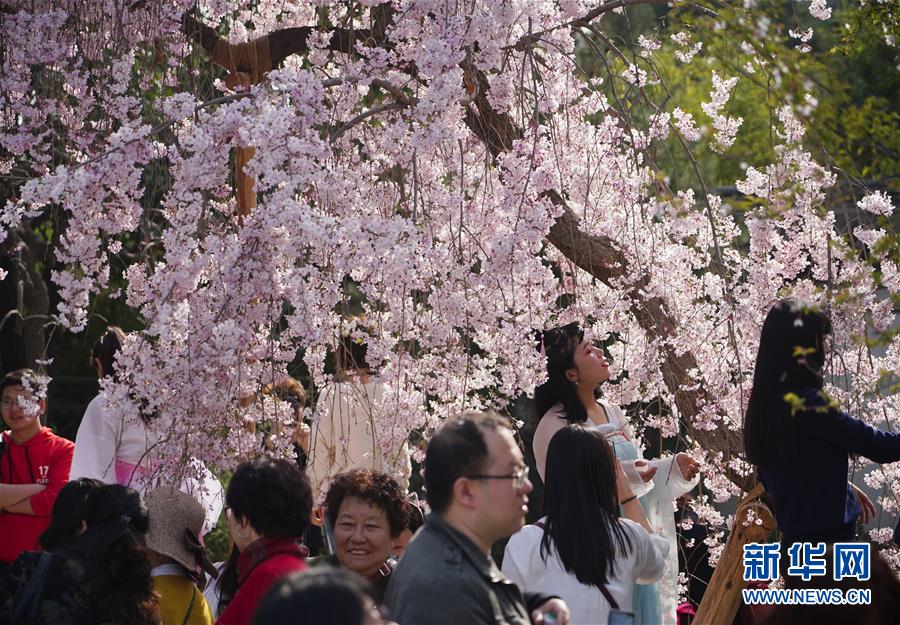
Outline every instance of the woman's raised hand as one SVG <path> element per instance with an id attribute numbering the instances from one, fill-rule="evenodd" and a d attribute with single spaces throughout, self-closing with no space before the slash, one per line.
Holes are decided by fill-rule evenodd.
<path id="1" fill-rule="evenodd" d="M 634 463 L 635 468 L 643 481 L 648 482 L 652 479 L 657 471 L 657 467 L 649 465 L 649 463 L 645 460 L 636 460 Z"/>
<path id="2" fill-rule="evenodd" d="M 676 455 L 675 460 L 681 473 L 685 480 L 690 481 L 698 474 L 700 468 L 698 462 L 689 455 L 682 452 Z"/>

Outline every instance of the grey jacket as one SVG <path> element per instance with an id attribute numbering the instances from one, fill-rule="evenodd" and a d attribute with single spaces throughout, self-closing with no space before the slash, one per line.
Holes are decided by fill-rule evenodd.
<path id="1" fill-rule="evenodd" d="M 529 592 L 526 599 L 515 584 L 502 573 L 493 560 L 478 549 L 474 543 L 461 533 L 449 526 L 439 514 L 432 513 L 427 516 L 425 524 L 408 546 L 390 579 L 385 600 L 391 618 L 402 625 L 530 625 L 529 612 L 553 596 Z"/>

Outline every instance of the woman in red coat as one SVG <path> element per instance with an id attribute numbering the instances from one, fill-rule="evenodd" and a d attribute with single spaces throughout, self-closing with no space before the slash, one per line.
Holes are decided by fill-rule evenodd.
<path id="1" fill-rule="evenodd" d="M 306 550 L 299 543 L 308 523 L 312 509 L 311 489 L 307 477 L 295 464 L 286 460 L 261 457 L 239 466 L 232 478 L 226 494 L 226 514 L 233 544 L 241 552 L 237 562 L 238 586 L 237 593 L 217 620 L 215 625 L 245 625 L 250 622 L 262 597 L 274 582 L 288 574 L 305 568 Z"/>

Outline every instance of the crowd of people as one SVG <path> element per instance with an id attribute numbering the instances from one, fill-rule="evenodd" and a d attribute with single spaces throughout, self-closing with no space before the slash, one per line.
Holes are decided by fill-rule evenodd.
<path id="1" fill-rule="evenodd" d="M 263 440 L 258 456 L 239 465 L 229 479 L 222 503 L 201 470 L 202 489 L 191 481 L 154 479 L 152 428 L 107 414 L 100 397 L 90 403 L 73 445 L 40 423 L 46 402 L 34 395 L 35 372 L 19 369 L 2 379 L 2 414 L 5 425 L 0 460 L 0 623 L 61 625 L 105 623 L 170 625 L 319 624 L 535 624 L 598 623 L 668 624 L 678 622 L 678 550 L 674 517 L 675 501 L 698 485 L 700 466 L 687 452 L 649 460 L 625 413 L 598 392 L 611 376 L 605 355 L 575 323 L 541 333 L 539 347 L 547 360 L 547 381 L 535 391 L 534 460 L 543 488 L 543 516 L 533 524 L 524 523 L 533 487 L 525 457 L 507 418 L 495 413 L 468 413 L 449 419 L 429 438 L 422 471 L 427 509 L 408 491 L 409 455 L 405 445 L 390 454 L 401 469 L 390 471 L 384 457 L 365 452 L 365 437 L 341 431 L 342 427 L 374 427 L 360 403 L 381 391 L 362 351 L 348 362 L 338 385 L 320 395 L 332 408 L 319 423 L 302 422 L 303 391 L 294 381 L 262 390 L 294 398 L 298 416 L 295 459 L 273 457 Z M 828 324 L 823 314 L 786 300 L 773 307 L 764 324 L 745 428 L 747 452 L 771 498 L 783 541 L 850 541 L 872 503 L 847 480 L 848 458 L 857 454 L 882 462 L 900 461 L 900 435 L 877 430 L 843 413 L 822 391 Z M 900 585 L 875 555 L 875 571 L 882 570 L 866 622 L 887 624 L 900 608 Z M 225 562 L 212 563 L 202 541 L 221 511 L 227 520 L 231 549 Z M 125 336 L 113 327 L 99 340 L 92 356 L 99 376 L 115 374 L 115 354 Z M 813 620 L 814 613 L 795 610 L 766 614 L 767 623 Z M 495 545 L 507 540 L 500 566 L 494 558 Z"/>

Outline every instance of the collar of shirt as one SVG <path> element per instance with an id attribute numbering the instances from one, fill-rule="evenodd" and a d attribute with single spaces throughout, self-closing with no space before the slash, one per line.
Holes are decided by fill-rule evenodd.
<path id="1" fill-rule="evenodd" d="M 457 552 L 468 559 L 480 574 L 492 583 L 503 582 L 507 579 L 498 568 L 492 558 L 486 555 L 465 535 L 448 524 L 440 514 L 433 512 L 426 516 L 426 525 L 446 535 L 453 545 L 448 545 L 444 557 L 448 561 L 456 558 Z"/>
<path id="2" fill-rule="evenodd" d="M 187 573 L 181 565 L 172 563 L 168 563 L 153 568 L 151 571 L 151 577 L 170 576 L 176 576 L 187 577 Z"/>

